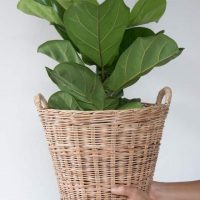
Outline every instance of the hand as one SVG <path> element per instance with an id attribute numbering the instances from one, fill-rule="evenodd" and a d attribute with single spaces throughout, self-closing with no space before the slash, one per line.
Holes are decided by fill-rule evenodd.
<path id="1" fill-rule="evenodd" d="M 200 200 L 200 181 L 195 181 L 191 182 L 173 183 L 163 183 L 153 182 L 151 188 L 150 193 L 148 196 L 146 193 L 139 191 L 135 188 L 130 186 L 117 186 L 112 189 L 112 193 L 114 194 L 128 197 L 128 200 L 184 200 Z"/>
<path id="2" fill-rule="evenodd" d="M 116 187 L 112 188 L 111 192 L 114 194 L 128 197 L 128 200 L 154 200 L 150 198 L 146 193 L 139 191 L 135 188 L 130 186 L 114 186 Z"/>

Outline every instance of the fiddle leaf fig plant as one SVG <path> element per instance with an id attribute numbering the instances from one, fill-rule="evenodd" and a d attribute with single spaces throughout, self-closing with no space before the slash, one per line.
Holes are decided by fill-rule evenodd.
<path id="1" fill-rule="evenodd" d="M 138 0 L 134 7 L 130 9 L 123 0 L 105 0 L 101 5 L 95 0 L 20 0 L 18 4 L 18 8 L 27 14 L 36 16 L 44 19 L 52 24 L 63 39 L 57 40 L 47 41 L 38 48 L 38 52 L 42 53 L 55 60 L 59 63 L 54 69 L 46 68 L 48 74 L 51 80 L 58 86 L 59 90 L 49 98 L 48 104 L 50 109 L 77 110 L 90 110 L 139 109 L 144 108 L 140 99 L 128 99 L 124 98 L 124 89 L 136 83 L 142 77 L 148 73 L 156 67 L 163 66 L 173 59 L 180 55 L 183 49 L 178 47 L 177 43 L 171 38 L 164 34 L 164 31 L 157 33 L 145 27 L 137 26 L 153 22 L 158 22 L 164 13 L 166 8 L 167 0 Z"/>

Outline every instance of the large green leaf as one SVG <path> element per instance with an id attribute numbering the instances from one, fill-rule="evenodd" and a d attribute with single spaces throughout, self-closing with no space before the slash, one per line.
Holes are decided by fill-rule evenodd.
<path id="1" fill-rule="evenodd" d="M 54 59 L 60 63 L 67 62 L 73 62 L 75 63 L 84 65 L 83 61 L 82 61 L 77 53 L 69 41 L 63 40 L 52 40 L 54 41 L 49 41 L 43 44 L 38 48 L 38 52 L 42 53 Z"/>
<path id="2" fill-rule="evenodd" d="M 45 19 L 50 22 L 53 23 L 63 25 L 63 23 L 59 16 L 51 6 L 47 6 L 37 2 L 33 0 L 20 0 L 17 6 L 17 8 L 27 14 L 32 15 Z"/>
<path id="3" fill-rule="evenodd" d="M 54 94 L 49 98 L 48 103 L 49 108 L 53 109 L 70 110 L 79 110 L 81 109 L 78 103 L 75 98 L 66 92 L 60 91 Z"/>
<path id="4" fill-rule="evenodd" d="M 163 34 L 159 34 L 157 35 L 144 38 L 138 38 L 121 56 L 112 75 L 104 82 L 105 87 L 110 90 L 113 91 L 113 95 L 122 89 L 131 85 L 137 81 L 143 75 L 144 75 L 150 71 L 155 67 L 168 62 L 180 54 L 182 50 L 178 48 L 176 42 L 167 36 Z"/>
<path id="5" fill-rule="evenodd" d="M 153 22 L 158 22 L 164 13 L 166 8 L 166 0 L 138 0 L 138 1 L 134 7 L 131 12 L 131 17 L 130 26 L 134 26 L 148 23 Z"/>
<path id="6" fill-rule="evenodd" d="M 151 30 L 147 28 L 139 27 L 132 27 L 134 28 L 129 28 L 125 31 L 121 44 L 120 43 L 119 53 L 116 57 L 114 61 L 108 66 L 110 67 L 106 67 L 105 71 L 106 77 L 110 76 L 114 69 L 119 58 L 124 51 L 139 37 L 146 37 L 151 36 L 156 34 Z M 82 56 L 82 59 L 86 64 L 90 65 L 94 65 L 95 63 L 86 57 L 84 56 Z"/>
<path id="7" fill-rule="evenodd" d="M 88 110 L 102 110 L 104 107 L 105 93 L 102 84 L 99 79 L 97 75 L 88 68 L 84 66 L 78 64 L 72 63 L 62 63 L 57 66 L 54 70 L 47 68 L 47 71 L 49 76 L 52 80 L 53 82 L 57 84 L 59 88 L 63 91 L 65 91 L 72 95 L 75 99 L 79 101 L 79 104 L 83 109 Z"/>
<path id="8" fill-rule="evenodd" d="M 139 37 L 146 37 L 155 35 L 155 33 L 151 30 L 147 28 L 139 27 L 134 27 L 132 28 L 128 28 L 125 32 L 124 37 L 123 35 L 123 39 L 120 46 L 119 55 L 121 55 L 126 49 L 132 45 L 135 40 Z"/>
<path id="9" fill-rule="evenodd" d="M 96 5 L 98 4 L 97 0 L 56 0 L 61 6 L 67 10 L 69 7 L 75 4 L 80 3 L 84 1 L 86 1 L 90 3 L 92 3 Z"/>
<path id="10" fill-rule="evenodd" d="M 120 110 L 137 109 L 142 108 L 144 107 L 142 103 L 140 102 L 129 102 L 118 108 Z"/>
<path id="11" fill-rule="evenodd" d="M 117 109 L 117 108 L 119 104 L 119 98 L 107 98 L 106 97 L 105 102 L 104 110 L 113 110 Z"/>
<path id="12" fill-rule="evenodd" d="M 70 38 L 78 48 L 82 54 L 86 56 L 93 61 L 99 66 L 103 68 L 109 61 L 113 59 L 116 54 L 118 54 L 119 47 L 126 27 L 128 23 L 130 14 L 128 9 L 122 0 L 106 0 L 103 4 L 99 5 L 94 5 L 88 2 L 84 2 L 71 6 L 65 14 L 64 17 L 64 22 L 68 35 Z"/>
<path id="13" fill-rule="evenodd" d="M 111 75 L 111 74 L 114 70 L 118 60 L 119 60 L 119 58 L 124 51 L 129 48 L 132 43 L 139 37 L 146 37 L 151 36 L 156 34 L 151 30 L 147 28 L 139 27 L 132 27 L 134 28 L 129 28 L 126 30 L 121 43 L 120 46 L 119 53 L 116 57 L 114 62 L 108 67 L 106 68 L 107 76 L 107 77 Z"/>

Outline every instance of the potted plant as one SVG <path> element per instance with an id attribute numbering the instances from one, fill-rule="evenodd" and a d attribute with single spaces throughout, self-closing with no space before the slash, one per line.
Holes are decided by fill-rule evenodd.
<path id="1" fill-rule="evenodd" d="M 148 73 L 155 67 L 162 66 L 181 54 L 183 49 L 178 47 L 175 41 L 162 32 L 156 33 L 149 29 L 139 26 L 150 22 L 158 22 L 166 8 L 166 0 L 139 0 L 131 10 L 126 6 L 123 0 L 106 0 L 101 4 L 94 0 L 20 0 L 17 7 L 24 12 L 47 20 L 54 26 L 63 39 L 46 42 L 39 47 L 38 51 L 54 59 L 59 63 L 54 69 L 46 68 L 48 74 L 51 79 L 58 87 L 59 91 L 52 95 L 47 102 L 43 96 L 39 95 L 34 99 L 42 120 L 57 176 L 62 200 L 71 199 L 125 199 L 111 195 L 110 189 L 113 184 L 134 184 L 140 189 L 148 192 L 152 179 L 158 154 L 160 141 L 165 120 L 171 100 L 171 88 L 165 88 L 159 92 L 156 104 L 143 104 L 140 99 L 128 99 L 124 97 L 123 90 L 137 82 L 140 78 Z M 166 103 L 162 105 L 162 99 L 166 95 Z"/>

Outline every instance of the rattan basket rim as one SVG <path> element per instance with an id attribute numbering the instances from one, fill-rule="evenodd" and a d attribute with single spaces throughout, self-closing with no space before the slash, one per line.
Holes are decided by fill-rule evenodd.
<path id="1" fill-rule="evenodd" d="M 147 111 L 150 109 L 154 108 L 169 107 L 171 102 L 172 95 L 172 91 L 171 88 L 167 87 L 166 87 L 159 91 L 157 98 L 156 103 L 149 103 L 143 102 L 141 103 L 145 106 L 144 107 L 139 109 L 135 108 L 136 109 L 117 110 L 94 110 L 90 111 L 72 110 L 66 110 L 52 109 L 48 108 L 48 104 L 46 100 L 42 94 L 37 94 L 39 95 L 35 96 L 34 101 L 38 111 L 49 111 L 63 113 L 71 113 L 84 114 L 105 113 L 121 113 L 136 112 L 140 112 Z M 162 103 L 164 97 L 165 97 L 165 101 L 166 102 Z"/>
<path id="2" fill-rule="evenodd" d="M 135 108 L 133 109 L 119 110 L 95 110 L 91 111 L 91 110 L 86 111 L 76 110 L 63 110 L 55 109 L 45 108 L 41 110 L 47 111 L 67 113 L 78 113 L 82 114 L 86 113 L 90 114 L 97 113 L 112 113 L 110 112 L 117 113 L 124 113 L 128 112 L 147 111 L 148 109 L 164 107 L 169 107 L 169 106 L 165 104 L 158 105 L 151 103 L 153 104 L 149 103 L 144 103 L 142 104 L 147 104 L 149 105 L 139 109 Z"/>

